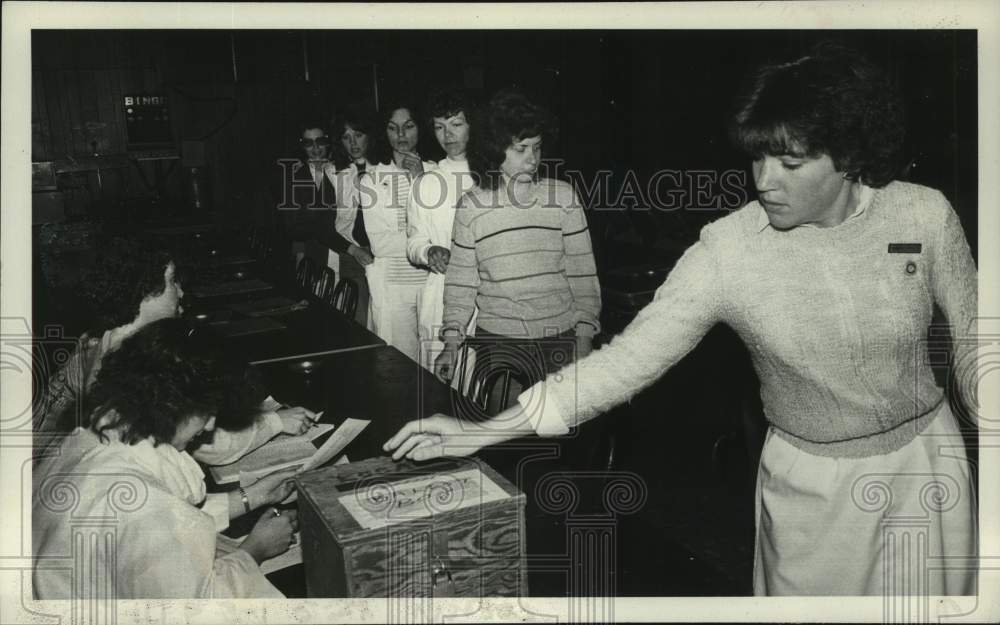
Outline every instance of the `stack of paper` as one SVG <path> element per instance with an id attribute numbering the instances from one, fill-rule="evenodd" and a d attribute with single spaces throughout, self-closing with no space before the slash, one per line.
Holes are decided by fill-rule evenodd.
<path id="1" fill-rule="evenodd" d="M 313 440 L 333 429 L 331 424 L 319 424 L 300 436 L 279 435 L 264 445 L 231 464 L 212 467 L 211 471 L 216 483 L 221 484 L 239 482 L 241 486 L 247 486 L 270 474 L 284 469 L 295 468 L 302 472 L 322 465 L 336 457 L 371 421 L 348 418 L 329 438 L 318 450 Z"/>

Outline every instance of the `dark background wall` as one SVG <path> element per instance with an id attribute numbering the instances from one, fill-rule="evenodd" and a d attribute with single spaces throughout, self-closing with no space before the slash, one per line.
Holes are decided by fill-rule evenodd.
<path id="1" fill-rule="evenodd" d="M 126 152 L 121 96 L 130 91 L 168 96 L 175 142 L 194 141 L 203 143 L 212 208 L 228 220 L 264 214 L 272 208 L 276 158 L 295 155 L 296 124 L 305 119 L 327 120 L 344 105 L 374 108 L 376 76 L 380 103 L 406 93 L 421 99 L 433 86 L 459 83 L 483 99 L 501 87 L 516 85 L 536 95 L 560 117 L 560 136 L 545 156 L 562 159 L 588 179 L 599 170 L 611 170 L 609 192 L 590 207 L 633 207 L 639 210 L 593 214 L 594 231 L 610 239 L 630 230 L 646 248 L 665 238 L 686 245 L 700 226 L 726 208 L 717 194 L 685 198 L 692 211 L 644 211 L 644 197 L 615 197 L 630 170 L 642 185 L 657 169 L 745 171 L 749 163 L 729 147 L 724 130 L 726 115 L 742 77 L 759 62 L 796 55 L 821 36 L 844 39 L 864 49 L 901 81 L 908 106 L 908 152 L 914 163 L 910 179 L 941 189 L 960 213 L 972 241 L 976 233 L 976 32 L 972 31 L 453 31 L 177 31 L 34 31 L 32 38 L 32 160 L 41 161 Z M 155 217 L 184 208 L 188 172 L 178 164 L 148 162 L 102 171 L 100 185 L 94 171 L 59 176 L 69 216 L 115 214 L 125 203 L 131 217 Z M 165 200 L 150 204 L 157 175 L 163 183 Z"/>

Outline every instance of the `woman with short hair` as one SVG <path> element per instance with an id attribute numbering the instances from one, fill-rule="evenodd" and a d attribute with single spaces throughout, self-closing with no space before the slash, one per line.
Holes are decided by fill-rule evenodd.
<path id="1" fill-rule="evenodd" d="M 298 145 L 301 151 L 300 159 L 281 160 L 283 180 L 282 196 L 277 208 L 281 226 L 287 239 L 293 242 L 293 250 L 297 256 L 303 253 L 326 264 L 328 250 L 341 254 L 357 255 L 361 250 L 337 231 L 336 167 L 333 156 L 333 139 L 322 124 L 312 120 L 299 125 Z M 322 246 L 322 252 L 309 248 L 313 241 Z"/>
<path id="2" fill-rule="evenodd" d="M 184 294 L 173 254 L 137 237 L 112 237 L 104 240 L 95 264 L 85 273 L 80 286 L 83 298 L 93 308 L 95 319 L 89 332 L 82 336 L 74 353 L 50 379 L 34 414 L 34 428 L 40 453 L 54 439 L 78 426 L 87 426 L 83 409 L 85 396 L 97 377 L 105 357 L 117 349 L 124 340 L 148 325 L 161 319 L 178 317 L 183 311 L 181 303 Z M 199 460 L 208 464 L 228 464 L 280 433 L 300 434 L 316 419 L 312 412 L 302 407 L 290 407 L 277 410 L 251 411 L 257 417 L 240 432 L 228 427 L 216 431 L 215 437 L 193 453 Z"/>
<path id="3" fill-rule="evenodd" d="M 434 169 L 421 176 L 414 182 L 411 202 L 408 211 L 407 255 L 413 264 L 427 268 L 429 273 L 423 289 L 419 314 L 419 325 L 421 348 L 420 364 L 433 373 L 435 360 L 444 348 L 439 336 L 444 311 L 444 283 L 451 252 L 452 234 L 455 212 L 461 197 L 475 186 L 466 157 L 467 148 L 474 123 L 474 103 L 463 90 L 451 88 L 438 90 L 431 94 L 428 102 L 427 119 L 432 126 L 436 140 L 445 154 Z M 474 324 L 470 324 L 469 331 L 474 330 Z"/>
<path id="4" fill-rule="evenodd" d="M 87 400 L 88 423 L 63 438 L 56 453 L 43 459 L 33 471 L 32 541 L 36 563 L 33 574 L 34 595 L 40 599 L 250 598 L 283 596 L 262 574 L 257 564 L 288 549 L 296 527 L 296 512 L 273 509 L 263 515 L 242 543 L 217 534 L 231 519 L 253 508 L 282 501 L 291 493 L 291 472 L 276 473 L 240 491 L 206 496 L 204 473 L 186 450 L 204 433 L 212 430 L 221 407 L 229 405 L 237 369 L 226 365 L 220 349 L 184 320 L 167 318 L 145 326 L 104 357 L 101 370 Z M 74 566 L 44 566 L 48 559 L 74 557 Z M 228 417 L 233 420 L 249 413 L 242 411 Z"/>
<path id="5" fill-rule="evenodd" d="M 586 217 L 570 183 L 538 176 L 544 138 L 554 131 L 549 113 L 520 93 L 504 90 L 492 98 L 473 139 L 468 163 L 478 186 L 460 200 L 454 223 L 451 256 L 445 280 L 443 325 L 439 336 L 446 346 L 436 361 L 435 373 L 445 381 L 454 376 L 460 346 L 466 338 L 466 329 L 476 310 L 476 369 L 490 368 L 494 358 L 523 364 L 521 373 L 534 383 L 574 358 L 590 352 L 592 339 L 599 330 L 600 292 Z"/>
<path id="6" fill-rule="evenodd" d="M 760 381 L 763 407 L 770 426 L 758 469 L 754 593 L 760 595 L 966 595 L 974 590 L 976 546 L 974 489 L 950 397 L 934 380 L 926 340 L 935 304 L 943 311 L 957 339 L 976 335 L 977 273 L 959 218 L 940 191 L 897 180 L 903 139 L 901 107 L 895 86 L 876 66 L 855 51 L 822 44 L 802 58 L 761 68 L 740 100 L 732 121 L 732 138 L 750 157 L 759 199 L 703 228 L 700 239 L 685 252 L 647 307 L 607 345 L 519 396 L 519 403 L 480 430 L 442 415 L 407 425 L 385 445 L 399 456 L 419 459 L 463 453 L 525 433 L 523 425 L 542 435 L 558 435 L 631 398 L 683 358 L 716 322 L 729 324 L 748 346 Z M 956 389 L 967 404 L 975 405 L 975 342 L 956 340 L 954 356 Z M 922 554 L 943 564 L 930 570 Z"/>

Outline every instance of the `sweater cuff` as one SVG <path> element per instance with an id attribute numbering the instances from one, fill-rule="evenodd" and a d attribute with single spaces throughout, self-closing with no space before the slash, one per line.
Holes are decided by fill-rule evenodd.
<path id="1" fill-rule="evenodd" d="M 593 338 L 595 336 L 599 333 L 599 329 L 598 325 L 590 321 L 577 321 L 575 328 L 575 332 L 577 336 L 585 336 Z"/>
<path id="2" fill-rule="evenodd" d="M 263 412 L 261 416 L 262 427 L 268 431 L 270 435 L 268 438 L 271 438 L 282 432 L 284 427 L 283 421 L 276 411 Z"/>
<path id="3" fill-rule="evenodd" d="M 517 401 L 527 414 L 527 418 L 537 434 L 542 437 L 560 436 L 568 433 L 569 429 L 554 396 L 546 393 L 546 381 L 541 381 L 518 395 Z"/>
<path id="4" fill-rule="evenodd" d="M 228 493 L 208 493 L 202 507 L 202 511 L 211 516 L 215 524 L 216 531 L 221 532 L 229 527 L 229 508 Z"/>
<path id="5" fill-rule="evenodd" d="M 448 343 L 448 339 L 457 337 L 460 342 L 464 342 L 466 335 L 465 328 L 457 324 L 446 324 L 439 331 L 439 338 L 443 343 Z"/>
<path id="6" fill-rule="evenodd" d="M 420 247 L 416 252 L 416 257 L 410 260 L 415 261 L 415 264 L 426 266 L 429 264 L 428 257 L 428 252 L 432 245 L 431 243 L 427 243 Z"/>

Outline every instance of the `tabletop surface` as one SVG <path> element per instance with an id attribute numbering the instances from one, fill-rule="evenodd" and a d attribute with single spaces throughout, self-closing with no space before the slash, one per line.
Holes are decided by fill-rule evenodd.
<path id="1" fill-rule="evenodd" d="M 272 361 L 306 357 L 315 357 L 337 352 L 373 348 L 386 345 L 382 339 L 339 312 L 314 300 L 308 308 L 266 317 L 280 324 L 284 328 L 263 329 L 259 332 L 227 337 L 226 344 L 233 352 L 253 364 L 266 364 Z M 224 326 L 218 326 L 220 333 L 225 334 Z"/>
<path id="2" fill-rule="evenodd" d="M 382 455 L 381 445 L 409 420 L 430 416 L 438 412 L 454 414 L 457 400 L 451 389 L 394 347 L 382 345 L 366 349 L 341 352 L 318 358 L 288 360 L 257 365 L 267 389 L 276 399 L 285 403 L 303 405 L 315 411 L 325 410 L 323 421 L 339 424 L 348 418 L 371 420 L 370 424 L 344 451 L 352 461 Z"/>

